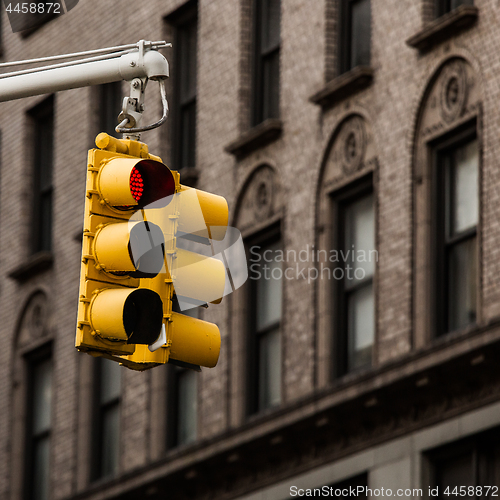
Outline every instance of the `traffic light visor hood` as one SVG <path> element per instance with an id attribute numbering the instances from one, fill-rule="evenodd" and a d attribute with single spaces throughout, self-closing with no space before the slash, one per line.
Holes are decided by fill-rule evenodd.
<path id="1" fill-rule="evenodd" d="M 105 289 L 95 294 L 90 305 L 90 324 L 99 336 L 106 339 L 125 342 L 131 344 L 152 344 L 159 336 L 161 329 L 163 315 L 161 298 L 156 292 L 146 289 L 121 288 Z"/>
<path id="2" fill-rule="evenodd" d="M 99 194 L 107 204 L 117 210 L 131 210 L 141 208 L 158 201 L 162 200 L 162 206 L 167 206 L 170 202 L 175 191 L 175 181 L 170 169 L 160 162 L 148 159 L 143 160 L 118 157 L 112 159 L 104 165 L 99 175 Z"/>

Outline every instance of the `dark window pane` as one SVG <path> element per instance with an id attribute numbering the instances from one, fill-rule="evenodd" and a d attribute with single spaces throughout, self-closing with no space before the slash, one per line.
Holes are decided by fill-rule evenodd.
<path id="1" fill-rule="evenodd" d="M 174 100 L 173 117 L 174 121 L 172 125 L 173 134 L 172 153 L 173 165 L 175 169 L 192 168 L 196 167 L 196 123 L 197 107 L 196 103 L 197 81 L 197 8 L 196 3 L 192 3 L 189 10 L 173 21 L 175 32 L 175 56 L 174 60 L 175 72 L 174 94 L 178 97 Z"/>
<path id="2" fill-rule="evenodd" d="M 451 172 L 448 174 L 449 178 L 448 194 L 449 202 L 449 235 L 453 236 L 458 234 L 477 225 L 479 216 L 478 183 L 478 164 L 479 160 L 478 141 L 475 140 L 462 147 L 457 148 L 452 154 L 452 158 L 448 165 L 451 165 Z"/>
<path id="3" fill-rule="evenodd" d="M 96 384 L 96 402 L 97 406 L 96 411 L 93 478 L 96 479 L 103 477 L 114 475 L 118 472 L 119 460 L 120 416 L 121 372 L 121 368 L 119 364 L 107 359 L 101 358 L 96 361 Z"/>
<path id="4" fill-rule="evenodd" d="M 39 242 L 40 250 L 47 250 L 51 248 L 52 222 L 52 193 L 48 192 L 40 196 L 39 211 L 40 216 L 39 219 Z"/>
<path id="5" fill-rule="evenodd" d="M 254 38 L 255 60 L 253 80 L 253 105 L 252 124 L 256 125 L 269 118 L 279 118 L 279 91 L 280 79 L 279 75 L 280 19 L 280 0 L 256 0 L 256 13 L 254 29 Z"/>
<path id="6" fill-rule="evenodd" d="M 54 121 L 53 96 L 32 110 L 30 114 L 32 118 L 34 127 L 34 170 L 32 232 L 32 253 L 50 250 L 52 237 L 52 180 L 54 129 Z"/>
<path id="7" fill-rule="evenodd" d="M 52 364 L 50 359 L 37 364 L 33 369 L 33 434 L 38 435 L 46 431 L 50 430 L 52 397 Z"/>
<path id="8" fill-rule="evenodd" d="M 50 440 L 48 436 L 37 441 L 34 446 L 33 454 L 34 458 L 33 475 L 33 493 L 31 497 L 32 500 L 48 500 L 49 496 L 49 474 L 50 452 Z"/>
<path id="9" fill-rule="evenodd" d="M 121 368 L 119 364 L 115 362 L 105 359 L 101 359 L 101 380 L 100 401 L 102 405 L 120 397 L 121 389 Z"/>
<path id="10" fill-rule="evenodd" d="M 475 486 L 474 470 L 473 465 L 473 456 L 472 451 L 468 453 L 450 457 L 441 461 L 436 464 L 436 474 L 438 490 L 441 498 L 458 498 L 460 495 L 460 486 Z M 449 488 L 450 495 L 444 495 L 445 488 Z M 457 494 L 453 494 L 453 490 L 457 487 Z"/>
<path id="11" fill-rule="evenodd" d="M 120 414 L 119 409 L 119 405 L 116 404 L 107 408 L 102 415 L 102 444 L 101 467 L 101 477 L 115 475 L 118 471 L 119 447 L 119 418 Z"/>
<path id="12" fill-rule="evenodd" d="M 183 83 L 180 89 L 180 97 L 183 102 L 193 98 L 196 94 L 197 68 L 197 24 L 194 20 L 179 27 L 178 37 L 179 37 L 179 60 L 180 78 Z"/>
<path id="13" fill-rule="evenodd" d="M 259 409 L 263 409 L 278 405 L 281 400 L 281 346 L 279 329 L 274 329 L 260 336 L 258 341 L 259 361 Z"/>
<path id="14" fill-rule="evenodd" d="M 282 310 L 282 289 L 281 274 L 282 262 L 275 261 L 276 253 L 280 247 L 278 243 L 264 248 L 262 252 L 267 252 L 261 261 L 262 262 L 261 271 L 261 277 L 256 283 L 256 308 L 255 315 L 257 332 L 260 332 L 273 325 L 278 324 L 281 318 Z"/>
<path id="15" fill-rule="evenodd" d="M 99 128 L 99 132 L 105 132 L 110 135 L 117 137 L 120 135 L 115 130 L 115 128 L 118 124 L 118 116 L 122 108 L 122 94 L 121 81 L 102 85 L 100 87 L 100 104 L 99 115 L 100 119 Z"/>
<path id="16" fill-rule="evenodd" d="M 437 273 L 438 335 L 462 328 L 476 321 L 477 281 L 477 243 L 476 228 L 479 216 L 478 178 L 479 174 L 479 156 L 478 141 L 474 139 L 466 142 L 460 140 L 459 145 L 446 150 L 439 158 L 438 170 L 439 188 L 438 209 L 438 229 L 437 240 L 439 244 L 436 267 Z"/>
<path id="17" fill-rule="evenodd" d="M 180 154 L 179 159 L 181 168 L 194 168 L 196 165 L 196 157 L 195 159 L 196 151 L 195 145 L 196 129 L 196 102 L 194 101 L 181 107 L 180 114 L 180 128 L 181 132 L 180 137 Z"/>
<path id="18" fill-rule="evenodd" d="M 345 263 L 350 267 L 345 274 L 346 280 L 346 288 L 349 289 L 363 281 L 371 279 L 374 273 L 376 257 L 374 256 L 375 245 L 374 202 L 373 195 L 369 195 L 348 205 L 345 210 L 345 239 L 344 252 L 346 256 Z"/>
<path id="19" fill-rule="evenodd" d="M 371 13 L 370 0 L 358 0 L 351 3 L 351 52 L 350 56 L 351 60 L 351 68 L 361 65 L 370 65 L 370 59 L 371 24 Z"/>
<path id="20" fill-rule="evenodd" d="M 366 366 L 370 366 L 372 362 L 372 349 L 374 338 L 374 300 L 372 283 L 369 284 L 353 292 L 349 293 L 347 297 L 348 317 L 348 369 L 349 371 Z"/>
<path id="21" fill-rule="evenodd" d="M 254 329 L 252 341 L 252 364 L 251 371 L 253 378 L 252 382 L 254 394 L 252 411 L 260 411 L 280 404 L 281 400 L 281 342 L 280 325 L 282 313 L 282 263 L 279 258 L 281 246 L 280 241 L 269 245 L 254 247 L 261 255 L 259 272 L 261 277 L 253 282 L 252 313 L 252 322 Z"/>
<path id="22" fill-rule="evenodd" d="M 263 94 L 262 98 L 263 102 L 263 119 L 279 117 L 279 51 L 277 50 L 262 59 L 263 81 Z"/>
<path id="23" fill-rule="evenodd" d="M 448 322 L 450 331 L 456 330 L 475 322 L 476 318 L 476 311 L 477 289 L 476 279 L 477 275 L 477 239 L 474 237 L 452 246 L 450 250 L 448 262 L 448 271 L 449 281 L 448 285 L 449 295 L 449 315 Z"/>
<path id="24" fill-rule="evenodd" d="M 372 365 L 372 354 L 375 332 L 374 298 L 373 279 L 377 257 L 375 247 L 375 219 L 373 194 L 367 194 L 349 202 L 342 207 L 340 225 L 343 229 L 340 239 L 343 243 L 342 253 L 344 257 L 343 268 L 343 280 L 340 286 L 340 294 L 339 299 L 342 304 L 340 322 L 342 326 L 340 335 L 344 338 L 339 339 L 341 372 L 347 372 Z"/>
<path id="25" fill-rule="evenodd" d="M 47 500 L 49 497 L 49 473 L 50 451 L 50 439 L 47 437 L 39 440 L 34 446 L 33 455 L 34 455 L 33 478 L 33 491 L 31 496 L 31 500 Z"/>
<path id="26" fill-rule="evenodd" d="M 262 52 L 265 53 L 278 47 L 280 43 L 280 0 L 262 0 L 262 15 L 261 20 L 262 24 L 261 33 L 261 44 Z"/>
<path id="27" fill-rule="evenodd" d="M 183 370 L 178 372 L 177 381 L 177 389 L 178 393 L 177 404 L 177 419 L 178 425 L 177 434 L 177 440 L 178 444 L 186 444 L 195 441 L 197 436 L 197 373 L 190 370 Z"/>
<path id="28" fill-rule="evenodd" d="M 38 138 L 39 144 L 38 153 L 40 156 L 39 162 L 40 170 L 39 175 L 40 189 L 43 193 L 52 188 L 52 175 L 53 153 L 53 116 L 42 118 L 38 123 Z"/>
<path id="29" fill-rule="evenodd" d="M 49 498 L 50 436 L 51 427 L 52 393 L 52 362 L 49 357 L 31 362 L 29 366 L 30 376 L 30 385 L 28 403 L 28 411 L 30 426 L 28 430 L 28 444 L 29 456 L 27 457 L 28 469 L 26 497 L 32 500 L 45 500 Z"/>

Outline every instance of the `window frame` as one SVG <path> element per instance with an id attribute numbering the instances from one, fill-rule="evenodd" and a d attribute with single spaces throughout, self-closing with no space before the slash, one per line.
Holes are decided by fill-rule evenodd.
<path id="1" fill-rule="evenodd" d="M 246 414 L 250 416 L 273 410 L 279 407 L 283 400 L 283 334 L 282 330 L 283 318 L 283 308 L 281 318 L 278 324 L 274 323 L 257 333 L 256 319 L 257 299 L 257 284 L 258 280 L 249 279 L 247 294 L 247 321 L 246 348 L 247 354 L 246 359 L 247 373 L 246 388 Z M 259 408 L 259 363 L 258 356 L 259 338 L 275 328 L 279 325 L 280 335 L 281 363 L 280 370 L 280 385 L 281 401 L 280 405 L 272 406 L 264 408 Z M 280 222 L 277 222 L 245 241 L 245 245 L 248 253 L 250 247 L 258 245 L 262 246 L 269 246 L 279 242 L 283 243 Z M 282 279 L 282 302 L 284 288 Z"/>
<path id="2" fill-rule="evenodd" d="M 30 500 L 34 498 L 34 487 L 33 476 L 35 468 L 34 462 L 35 458 L 34 453 L 34 441 L 38 441 L 45 437 L 49 438 L 49 450 L 53 424 L 54 386 L 53 378 L 54 372 L 54 362 L 52 350 L 52 344 L 48 343 L 33 351 L 27 353 L 24 357 L 25 364 L 27 372 L 27 389 L 25 393 L 26 401 L 25 442 L 24 480 L 23 483 L 23 498 Z M 52 370 L 51 422 L 50 428 L 39 435 L 33 436 L 34 407 L 34 399 L 33 395 L 34 387 L 34 367 L 46 361 L 51 361 Z M 51 469 L 51 465 L 49 462 L 49 476 L 48 481 L 50 486 L 51 479 L 50 477 Z"/>
<path id="3" fill-rule="evenodd" d="M 172 167 L 176 170 L 181 170 L 185 168 L 196 168 L 197 136 L 197 118 L 198 112 L 197 105 L 198 83 L 198 23 L 199 19 L 198 10 L 198 0 L 189 0 L 177 10 L 166 18 L 167 23 L 171 25 L 173 32 L 174 47 L 173 64 L 176 70 L 173 79 L 173 96 L 171 110 L 172 115 L 171 138 L 171 159 Z M 183 100 L 183 93 L 181 89 L 186 85 L 182 78 L 183 72 L 182 70 L 184 62 L 181 56 L 182 46 L 180 42 L 180 34 L 182 30 L 191 25 L 195 24 L 196 39 L 195 62 L 194 89 L 194 94 Z M 184 134 L 182 130 L 182 111 L 190 106 L 194 106 L 194 135 L 189 141 L 193 149 L 194 165 L 189 165 L 185 164 L 187 159 L 183 157 L 183 144 Z"/>
<path id="4" fill-rule="evenodd" d="M 434 329 L 433 338 L 439 338 L 472 327 L 478 323 L 480 286 L 479 282 L 480 268 L 480 247 L 479 243 L 481 214 L 481 198 L 480 194 L 482 157 L 480 139 L 475 119 L 450 132 L 431 144 L 432 154 L 432 211 L 434 215 L 431 230 L 432 259 L 433 279 L 432 279 L 434 294 L 432 302 L 433 306 Z M 478 140 L 478 184 L 477 188 L 478 204 L 478 220 L 476 226 L 463 232 L 447 241 L 446 228 L 448 214 L 451 201 L 446 198 L 446 169 L 445 160 L 459 147 L 473 141 Z M 477 261 L 476 278 L 476 321 L 465 326 L 452 330 L 448 328 L 449 314 L 449 297 L 448 276 L 446 255 L 450 253 L 448 249 L 461 242 L 475 237 Z"/>
<path id="5" fill-rule="evenodd" d="M 250 121 L 253 128 L 268 119 L 273 118 L 278 119 L 280 116 L 280 99 L 281 77 L 280 66 L 281 44 L 281 8 L 282 4 L 281 0 L 276 0 L 280 2 L 279 33 L 279 39 L 278 43 L 264 50 L 261 43 L 263 28 L 263 12 L 262 3 L 266 0 L 253 0 L 253 29 L 252 48 L 253 56 L 252 67 L 251 114 Z M 277 89 L 273 89 L 273 95 L 277 92 L 277 116 L 274 116 L 270 109 L 266 115 L 265 110 L 266 104 L 264 100 L 265 89 L 264 66 L 265 59 L 269 59 L 277 54 L 278 64 L 278 78 Z"/>
<path id="6" fill-rule="evenodd" d="M 196 379 L 196 430 L 196 434 L 193 440 L 184 442 L 180 440 L 179 411 L 180 407 L 179 402 L 179 380 L 182 375 L 191 370 L 186 368 L 173 365 L 168 365 L 167 382 L 167 421 L 168 425 L 167 436 L 167 450 L 183 446 L 187 446 L 196 442 L 199 438 L 199 379 Z M 195 376 L 198 374 L 193 371 Z"/>
<path id="7" fill-rule="evenodd" d="M 354 65 L 352 59 L 352 47 L 353 43 L 352 28 L 352 16 L 353 4 L 361 0 L 339 0 L 340 4 L 340 12 L 339 21 L 340 19 L 339 34 L 338 66 L 339 76 L 348 72 L 361 65 Z M 367 0 L 370 4 L 370 26 L 369 45 L 370 61 L 366 66 L 371 65 L 372 51 L 372 38 L 371 21 L 372 17 L 371 12 L 371 0 Z"/>
<path id="8" fill-rule="evenodd" d="M 471 466 L 473 478 L 475 486 L 485 485 L 492 485 L 496 478 L 492 477 L 500 472 L 500 427 L 494 428 L 427 451 L 424 454 L 426 469 L 425 470 L 430 489 L 440 486 L 440 473 L 439 466 L 448 459 L 453 458 L 469 453 L 471 457 Z M 453 498 L 453 496 L 445 496 L 440 490 L 437 499 L 446 499 Z M 496 464 L 492 461 L 497 460 Z"/>
<path id="9" fill-rule="evenodd" d="M 112 474 L 106 474 L 102 471 L 103 451 L 103 413 L 111 408 L 118 405 L 120 428 L 121 426 L 122 379 L 120 382 L 121 386 L 120 395 L 102 405 L 100 399 L 102 388 L 101 380 L 102 362 L 114 362 L 103 358 L 97 358 L 93 364 L 93 371 L 94 383 L 92 399 L 92 427 L 91 431 L 92 435 L 91 454 L 90 481 L 95 482 L 109 480 L 116 476 Z M 120 456 L 121 446 L 121 441 L 119 438 L 118 443 L 118 456 Z M 120 468 L 118 459 L 118 470 Z M 122 378 L 123 373 L 119 375 Z"/>
<path id="10" fill-rule="evenodd" d="M 55 160 L 55 96 L 52 94 L 27 112 L 31 122 L 33 133 L 33 142 L 32 173 L 33 177 L 32 188 L 32 204 L 30 230 L 31 237 L 29 242 L 30 254 L 34 255 L 44 252 L 51 252 L 53 243 L 53 219 L 54 212 L 53 208 L 54 196 L 53 176 Z M 50 162 L 47 162 L 50 179 L 49 185 L 44 187 L 42 180 L 42 176 L 44 168 L 43 160 L 48 155 L 42 154 L 42 143 L 45 142 L 41 134 L 48 128 L 51 132 L 50 153 Z M 44 221 L 41 207 L 42 199 L 45 197 L 49 199 L 50 207 L 50 216 L 48 220 Z M 48 237 L 48 244 L 44 246 L 44 236 Z M 50 127 L 44 125 L 47 121 L 50 122 Z"/>
<path id="11" fill-rule="evenodd" d="M 372 362 L 370 366 L 364 366 L 352 370 L 348 370 L 348 353 L 349 335 L 348 305 L 347 296 L 348 292 L 345 288 L 344 280 L 332 279 L 333 315 L 334 319 L 332 327 L 334 337 L 332 345 L 334 351 L 333 362 L 333 372 L 334 378 L 340 378 L 346 375 L 374 367 L 377 336 L 376 303 L 376 285 L 377 263 L 375 263 L 373 276 L 369 279 L 373 289 L 374 299 L 374 335 L 372 353 Z M 332 227 L 337 229 L 332 231 L 330 248 L 344 251 L 345 245 L 346 224 L 345 217 L 346 207 L 367 196 L 373 195 L 374 211 L 374 220 L 375 250 L 378 251 L 377 240 L 377 199 L 373 176 L 373 172 L 355 181 L 339 191 L 330 195 L 334 214 Z M 344 263 L 340 262 L 332 267 L 332 273 L 339 268 L 344 269 Z M 368 280 L 360 283 L 359 288 L 366 286 Z"/>

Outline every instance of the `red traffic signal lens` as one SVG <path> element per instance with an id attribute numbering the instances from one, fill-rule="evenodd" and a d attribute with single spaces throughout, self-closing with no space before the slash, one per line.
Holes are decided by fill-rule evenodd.
<path id="1" fill-rule="evenodd" d="M 142 160 L 135 165 L 131 172 L 129 181 L 130 191 L 132 196 L 137 203 L 136 208 L 142 208 L 160 200 L 165 199 L 164 207 L 171 201 L 170 197 L 175 194 L 175 181 L 171 172 L 166 166 L 159 162 L 151 160 Z"/>
<path id="2" fill-rule="evenodd" d="M 133 197 L 138 203 L 141 198 L 143 194 L 144 188 L 144 181 L 138 169 L 134 167 L 131 173 L 130 178 L 130 189 Z"/>
<path id="3" fill-rule="evenodd" d="M 172 199 L 176 189 L 175 179 L 173 174 L 168 167 L 161 162 L 149 159 L 142 159 L 115 157 L 104 164 L 98 175 L 98 190 L 101 201 L 116 210 L 129 211 L 143 208 L 154 203 L 156 208 L 162 208 L 168 205 Z"/>

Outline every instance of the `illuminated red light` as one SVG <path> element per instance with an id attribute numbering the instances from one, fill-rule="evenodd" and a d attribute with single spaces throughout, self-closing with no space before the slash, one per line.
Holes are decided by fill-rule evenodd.
<path id="1" fill-rule="evenodd" d="M 143 194 L 144 188 L 144 181 L 140 173 L 135 166 L 132 170 L 130 178 L 130 187 L 131 193 L 134 199 L 138 202 L 141 198 Z"/>

